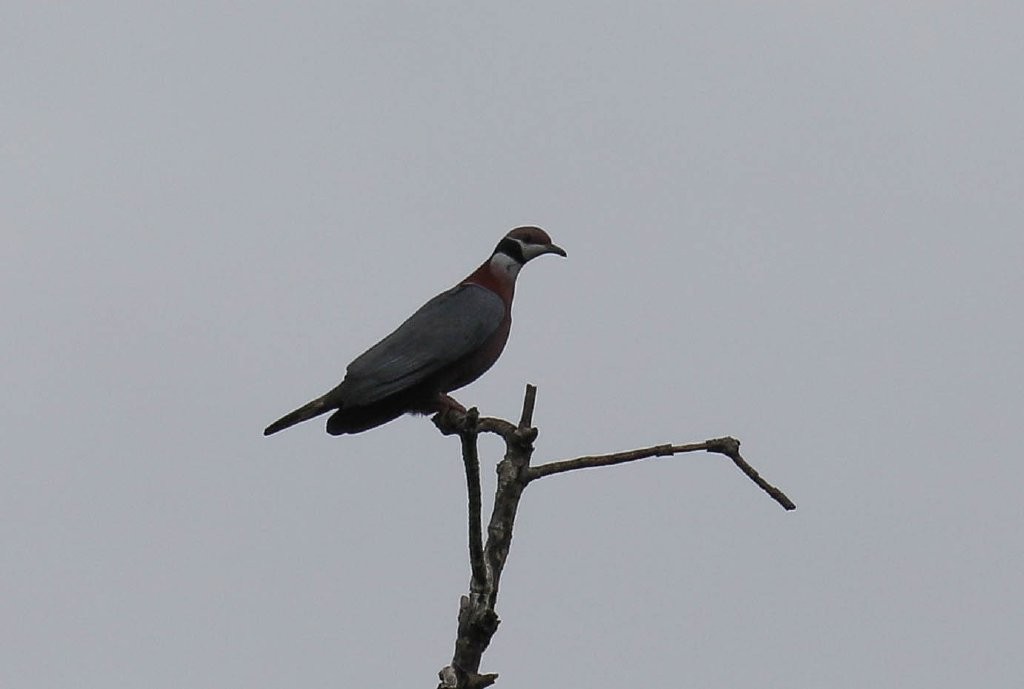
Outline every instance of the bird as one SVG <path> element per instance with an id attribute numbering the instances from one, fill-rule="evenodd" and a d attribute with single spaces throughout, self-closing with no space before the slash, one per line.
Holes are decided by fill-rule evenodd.
<path id="1" fill-rule="evenodd" d="M 341 383 L 321 396 L 294 410 L 266 427 L 263 434 L 267 436 L 332 411 L 325 429 L 331 435 L 355 434 L 380 426 L 406 413 L 427 414 L 466 409 L 447 394 L 473 382 L 490 369 L 502 353 L 510 333 L 513 297 L 518 274 L 526 263 L 544 254 L 567 255 L 542 228 L 531 226 L 513 228 L 501 239 L 488 259 L 459 283 L 429 300 L 391 333 L 351 362 Z"/>

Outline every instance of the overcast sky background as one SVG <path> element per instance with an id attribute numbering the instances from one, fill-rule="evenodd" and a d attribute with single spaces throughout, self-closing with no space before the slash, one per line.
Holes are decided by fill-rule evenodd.
<path id="1" fill-rule="evenodd" d="M 503 623 L 483 664 L 506 687 L 896 688 L 1009 687 L 1024 683 L 1024 551 L 1020 433 L 1024 420 L 1024 4 L 929 2 L 894 3 L 303 3 L 4 3 L 0 25 L 0 251 L 2 474 L 0 498 L 0 686 L 16 688 L 264 689 L 433 686 L 453 647 L 458 600 L 467 587 L 464 480 L 457 445 L 422 418 L 406 418 L 357 437 L 329 438 L 320 419 L 266 439 L 264 425 L 340 381 L 345 365 L 429 298 L 471 272 L 511 226 L 541 224 L 570 255 L 533 262 L 521 275 L 511 342 L 496 367 L 456 397 L 490 415 L 517 416 L 525 382 L 539 385 L 537 461 L 734 434 L 750 461 L 800 506 L 787 514 L 721 457 L 692 455 L 545 479 L 527 490 L 498 606 Z M 491 486 L 500 444 L 486 440 L 484 474 Z"/>

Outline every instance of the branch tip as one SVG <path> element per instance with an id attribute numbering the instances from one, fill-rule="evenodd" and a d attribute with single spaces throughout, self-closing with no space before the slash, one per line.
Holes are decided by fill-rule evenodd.
<path id="1" fill-rule="evenodd" d="M 797 509 L 795 504 L 782 490 L 767 482 L 739 453 L 740 441 L 731 437 L 725 437 L 706 441 L 707 451 L 722 454 L 729 457 L 739 469 L 759 487 L 783 507 L 787 512 Z"/>
<path id="2" fill-rule="evenodd" d="M 521 429 L 531 427 L 533 422 L 533 417 L 536 401 L 537 390 L 536 386 L 528 383 L 525 390 L 523 406 L 519 427 Z"/>

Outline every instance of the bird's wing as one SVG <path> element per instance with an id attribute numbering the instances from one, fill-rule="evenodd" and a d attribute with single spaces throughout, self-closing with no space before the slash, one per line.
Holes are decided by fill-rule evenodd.
<path id="1" fill-rule="evenodd" d="M 504 302 L 496 293 L 477 285 L 468 284 L 458 286 L 440 294 L 426 303 L 393 332 L 356 359 L 348 366 L 346 378 L 338 389 L 345 406 L 360 406 L 370 404 L 418 384 L 444 368 L 475 352 L 499 328 L 505 317 L 506 309 Z"/>

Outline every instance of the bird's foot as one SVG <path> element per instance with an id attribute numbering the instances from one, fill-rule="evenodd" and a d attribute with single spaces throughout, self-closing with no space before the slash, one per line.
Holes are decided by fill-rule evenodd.
<path id="1" fill-rule="evenodd" d="M 449 395 L 440 392 L 437 399 L 437 412 L 433 418 L 433 422 L 445 435 L 449 435 L 459 432 L 462 423 L 464 422 L 467 411 L 465 407 Z"/>

